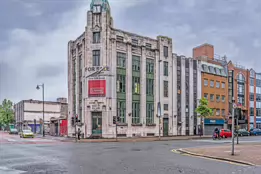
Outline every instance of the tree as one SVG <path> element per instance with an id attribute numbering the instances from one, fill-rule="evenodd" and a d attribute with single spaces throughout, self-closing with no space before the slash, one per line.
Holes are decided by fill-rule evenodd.
<path id="1" fill-rule="evenodd" d="M 6 99 L 5 98 L 0 106 L 0 125 L 7 125 L 11 123 L 14 123 L 15 120 L 14 117 L 13 105 L 12 101 Z"/>
<path id="2" fill-rule="evenodd" d="M 212 109 L 208 107 L 208 100 L 206 98 L 202 98 L 201 100 L 200 98 L 199 105 L 196 109 L 195 111 L 200 115 L 201 121 L 201 133 L 200 135 L 204 134 L 203 133 L 203 118 L 205 118 L 209 116 L 213 115 L 213 111 Z"/>

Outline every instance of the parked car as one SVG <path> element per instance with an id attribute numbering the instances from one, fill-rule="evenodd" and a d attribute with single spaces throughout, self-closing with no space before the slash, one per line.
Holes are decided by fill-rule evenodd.
<path id="1" fill-rule="evenodd" d="M 20 138 L 34 138 L 34 133 L 30 130 L 22 130 L 22 132 L 20 134 Z"/>
<path id="2" fill-rule="evenodd" d="M 238 133 L 239 136 L 248 136 L 251 134 L 245 129 L 240 129 L 237 131 L 235 132 Z"/>
<path id="3" fill-rule="evenodd" d="M 9 134 L 18 134 L 18 130 L 16 128 L 12 128 L 11 130 L 10 128 Z"/>
<path id="4" fill-rule="evenodd" d="M 228 129 L 221 129 L 220 132 L 220 136 L 223 138 L 227 138 L 232 137 L 232 132 Z"/>
<path id="5" fill-rule="evenodd" d="M 256 135 L 254 136 L 258 135 L 261 135 L 261 129 L 260 129 L 254 128 L 256 129 L 251 129 L 250 131 L 250 135 Z"/>

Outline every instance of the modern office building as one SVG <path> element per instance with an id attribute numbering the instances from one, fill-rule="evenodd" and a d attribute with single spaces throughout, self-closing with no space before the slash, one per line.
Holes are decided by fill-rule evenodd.
<path id="1" fill-rule="evenodd" d="M 213 111 L 213 115 L 208 117 L 204 119 L 204 126 L 203 130 L 205 135 L 209 135 L 213 134 L 213 130 L 217 127 L 220 128 L 224 128 L 225 122 L 228 115 L 228 94 L 227 65 L 226 58 L 217 59 L 214 55 L 214 46 L 209 44 L 203 44 L 193 49 L 193 58 L 201 61 L 201 69 L 202 67 L 201 75 L 202 85 L 201 92 L 202 96 L 209 100 L 209 106 Z"/>
<path id="2" fill-rule="evenodd" d="M 83 124 L 80 127 L 85 137 L 97 136 L 102 137 L 116 137 L 116 125 L 113 121 L 116 116 L 118 125 L 117 136 L 125 137 L 142 136 L 160 136 L 181 135 L 190 135 L 194 134 L 194 127 L 197 127 L 197 115 L 193 112 L 196 105 L 196 100 L 202 94 L 198 90 L 200 73 L 197 60 L 182 57 L 172 54 L 172 39 L 164 36 L 158 36 L 156 39 L 143 36 L 114 28 L 109 4 L 107 0 L 100 1 L 93 0 L 87 13 L 87 24 L 83 33 L 76 40 L 68 42 L 68 84 L 69 112 L 70 118 L 77 115 Z M 71 121 L 69 124 L 69 135 L 73 135 L 75 130 Z"/>

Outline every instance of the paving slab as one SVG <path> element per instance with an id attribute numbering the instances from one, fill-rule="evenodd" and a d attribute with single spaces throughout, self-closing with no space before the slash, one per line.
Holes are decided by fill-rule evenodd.
<path id="1" fill-rule="evenodd" d="M 180 149 L 181 152 L 189 153 L 189 154 L 198 156 L 214 158 L 215 159 L 224 160 L 228 161 L 241 163 L 244 164 L 261 166 L 261 143 L 253 143 L 249 144 L 243 144 L 235 145 L 235 151 L 234 155 L 231 155 L 232 145 L 214 146 L 206 147 L 206 146 L 198 148 L 192 148 Z"/>

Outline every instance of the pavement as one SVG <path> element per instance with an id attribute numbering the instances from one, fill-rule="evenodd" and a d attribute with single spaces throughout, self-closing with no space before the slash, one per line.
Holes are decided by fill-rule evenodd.
<path id="1" fill-rule="evenodd" d="M 245 143 L 236 145 L 235 144 L 234 155 L 231 155 L 232 149 L 231 145 L 227 145 L 212 147 L 189 148 L 185 149 L 180 149 L 179 151 L 183 153 L 187 153 L 187 154 L 215 159 L 228 161 L 238 163 L 254 166 L 255 165 L 261 166 L 261 153 L 260 148 L 261 150 L 261 143 L 254 143 L 244 144 Z"/>
<path id="2" fill-rule="evenodd" d="M 257 166 L 249 166 L 241 164 L 226 162 L 218 160 L 210 160 L 206 158 L 200 158 L 188 155 L 182 155 L 171 151 L 174 149 L 181 149 L 201 147 L 213 147 L 220 146 L 221 144 L 209 139 L 194 140 L 164 141 L 138 142 L 131 142 L 121 143 L 115 142 L 93 143 L 79 143 L 63 142 L 53 139 L 51 143 L 44 143 L 45 141 L 38 141 L 34 143 L 25 144 L 15 140 L 12 144 L 0 142 L 0 174 L 44 174 L 48 173 L 53 174 L 67 173 L 72 174 L 261 174 L 261 168 Z M 260 137 L 250 137 L 248 138 L 240 138 L 241 142 L 260 141 Z M 0 136 L 1 141 L 7 137 L 10 139 L 20 139 L 13 135 Z M 224 145 L 229 144 L 223 141 Z"/>

